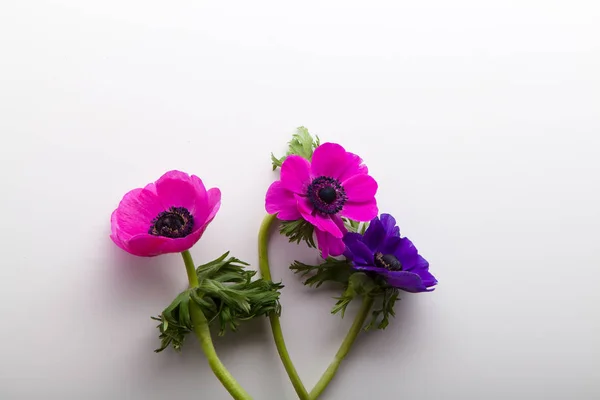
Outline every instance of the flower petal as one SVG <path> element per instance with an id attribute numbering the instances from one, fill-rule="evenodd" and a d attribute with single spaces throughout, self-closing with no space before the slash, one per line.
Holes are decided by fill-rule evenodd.
<path id="1" fill-rule="evenodd" d="M 430 287 L 437 285 L 438 282 L 436 278 L 427 270 L 420 270 L 418 273 L 422 280 L 424 286 L 429 288 Z"/>
<path id="2" fill-rule="evenodd" d="M 194 189 L 194 205 L 192 209 L 188 209 L 199 223 L 203 223 L 207 218 L 210 208 L 208 202 L 208 198 L 207 191 L 203 182 L 199 177 L 195 175 L 191 175 L 190 180 L 192 185 Z"/>
<path id="3" fill-rule="evenodd" d="M 119 229 L 117 217 L 117 210 L 114 210 L 111 216 L 111 233 L 110 237 L 113 242 L 119 247 L 124 250 L 127 251 L 127 250 L 123 242 L 119 236 Z"/>
<path id="4" fill-rule="evenodd" d="M 285 188 L 283 186 L 281 181 L 275 181 L 270 186 L 267 192 L 265 200 L 265 207 L 268 214 L 277 214 L 277 217 L 281 220 L 296 220 L 302 217 L 298 209 L 298 203 L 293 193 Z"/>
<path id="5" fill-rule="evenodd" d="M 160 253 L 158 254 L 176 253 L 188 250 L 200 239 L 207 227 L 208 223 L 203 225 L 197 229 L 189 235 L 182 238 L 170 239 L 162 244 L 158 250 Z"/>
<path id="6" fill-rule="evenodd" d="M 346 256 L 348 258 L 357 266 L 373 265 L 374 255 L 373 251 L 363 242 L 363 236 L 357 233 L 349 232 L 344 235 L 343 241 L 346 246 L 347 253 Z"/>
<path id="7" fill-rule="evenodd" d="M 151 225 L 152 220 L 160 213 L 164 210 L 163 206 L 156 194 L 152 191 L 154 186 L 150 186 L 143 189 L 135 189 L 125 194 L 118 207 L 113 214 L 111 221 L 113 231 L 118 229 L 120 238 L 126 238 L 143 233 L 147 233 Z"/>
<path id="8" fill-rule="evenodd" d="M 399 237 L 400 235 L 399 227 L 397 226 L 396 225 L 396 221 L 393 216 L 390 215 L 390 214 L 384 213 L 380 215 L 380 220 L 386 232 L 386 236 L 394 236 Z"/>
<path id="9" fill-rule="evenodd" d="M 377 191 L 378 185 L 374 178 L 366 174 L 362 174 L 358 175 L 355 175 L 343 182 L 342 185 L 343 186 L 349 202 L 358 202 L 356 203 L 368 202 L 373 200 Z"/>
<path id="10" fill-rule="evenodd" d="M 324 143 L 316 148 L 313 154 L 311 165 L 312 176 L 315 177 L 325 176 L 334 178 L 339 180 L 346 168 L 349 160 L 351 163 L 352 159 L 341 145 L 333 143 Z"/>
<path id="11" fill-rule="evenodd" d="M 394 254 L 398 260 L 402 263 L 404 270 L 411 270 L 417 265 L 419 261 L 418 256 L 418 251 L 411 241 L 407 237 L 401 238 L 401 242 L 399 246 Z"/>
<path id="12" fill-rule="evenodd" d="M 160 250 L 161 246 L 166 242 L 173 239 L 161 236 L 155 236 L 146 233 L 134 236 L 129 240 L 124 243 L 125 247 L 125 250 L 134 255 L 145 257 L 151 257 L 163 254 Z"/>
<path id="13" fill-rule="evenodd" d="M 180 171 L 173 170 L 166 173 L 156 181 L 156 188 L 157 194 L 166 210 L 172 207 L 184 207 L 194 215 L 195 211 L 197 193 L 196 189 L 189 175 Z"/>
<path id="14" fill-rule="evenodd" d="M 373 253 L 377 251 L 379 246 L 381 245 L 385 237 L 385 231 L 382 224 L 378 218 L 371 219 L 371 221 L 367 229 L 364 234 L 364 241 L 367 246 L 371 249 Z"/>
<path id="15" fill-rule="evenodd" d="M 398 250 L 401 244 L 401 238 L 394 236 L 387 236 L 387 232 L 383 242 L 379 244 L 377 251 L 378 251 L 384 254 L 395 254 Z"/>
<path id="16" fill-rule="evenodd" d="M 405 271 L 389 271 L 385 270 L 381 273 L 385 278 L 390 285 L 408 292 L 416 293 L 420 292 L 433 291 L 424 285 L 423 281 L 419 275 L 411 272 Z"/>
<path id="17" fill-rule="evenodd" d="M 332 220 L 332 217 L 317 213 L 314 209 L 308 198 L 295 194 L 294 196 L 297 201 L 299 211 L 304 219 L 316 227 L 331 234 L 337 238 L 342 238 L 346 228 L 341 227 Z"/>
<path id="18" fill-rule="evenodd" d="M 281 180 L 283 187 L 297 194 L 306 194 L 307 188 L 311 181 L 310 172 L 310 163 L 305 159 L 297 155 L 291 155 L 286 158 L 281 167 Z"/>
<path id="19" fill-rule="evenodd" d="M 207 191 L 208 205 L 208 209 L 210 210 L 204 224 L 210 223 L 213 220 L 220 208 L 221 204 L 221 193 L 220 189 L 216 188 L 212 188 Z"/>
<path id="20" fill-rule="evenodd" d="M 315 234 L 317 241 L 318 247 L 321 252 L 321 256 L 325 259 L 329 256 L 337 256 L 341 255 L 344 251 L 345 247 L 344 243 L 341 238 L 337 238 L 327 232 L 321 230 L 315 227 Z"/>
<path id="21" fill-rule="evenodd" d="M 340 216 L 344 216 L 353 220 L 363 222 L 369 221 L 376 217 L 378 213 L 377 201 L 373 198 L 373 200 L 368 202 L 358 203 L 347 201 L 340 212 Z"/>
<path id="22" fill-rule="evenodd" d="M 347 162 L 346 167 L 339 177 L 340 181 L 343 182 L 355 175 L 360 174 L 367 174 L 368 170 L 367 166 L 363 164 L 363 160 L 357 155 L 347 151 Z"/>

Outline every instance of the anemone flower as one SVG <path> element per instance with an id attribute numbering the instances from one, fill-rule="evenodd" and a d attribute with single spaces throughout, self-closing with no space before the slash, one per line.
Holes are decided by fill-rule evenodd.
<path id="1" fill-rule="evenodd" d="M 342 239 L 346 231 L 341 216 L 357 221 L 368 221 L 377 215 L 378 211 L 375 195 L 377 190 L 377 183 L 368 173 L 368 169 L 357 155 L 346 151 L 341 145 L 333 143 L 324 143 L 316 148 L 310 161 L 297 155 L 289 155 L 281 166 L 281 178 L 270 186 L 266 195 L 266 209 L 269 214 L 276 214 L 279 220 L 294 220 L 303 219 L 314 226 L 316 238 L 323 257 L 341 255 L 345 248 Z"/>
<path id="2" fill-rule="evenodd" d="M 352 262 L 354 269 L 381 276 L 390 286 L 412 293 L 432 291 L 437 282 L 435 278 L 429 271 L 429 264 L 418 252 L 416 248 L 408 238 L 400 236 L 399 227 L 397 227 L 395 219 L 389 214 L 382 214 L 380 218 L 374 217 L 364 235 L 356 233 L 347 233 L 343 238 L 346 248 L 344 255 Z"/>
<path id="3" fill-rule="evenodd" d="M 221 194 L 218 188 L 206 190 L 201 178 L 178 171 L 168 171 L 155 182 L 128 192 L 123 198 L 111 217 L 111 238 L 116 245 L 133 255 L 149 257 L 167 253 L 182 252 L 192 247 L 199 239 L 220 208 Z"/>

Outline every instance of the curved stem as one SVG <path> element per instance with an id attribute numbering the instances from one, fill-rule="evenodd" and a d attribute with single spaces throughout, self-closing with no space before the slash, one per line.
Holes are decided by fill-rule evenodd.
<path id="1" fill-rule="evenodd" d="M 211 338 L 208 321 L 200 308 L 194 301 L 190 301 L 189 305 L 190 309 L 190 314 L 194 331 L 199 341 L 203 351 L 213 372 L 232 397 L 237 400 L 252 400 L 252 398 L 240 385 L 234 378 L 222 363 L 218 357 Z M 186 250 L 182 254 L 188 277 L 190 288 L 198 287 L 199 283 L 194 264 L 190 253 Z"/>
<path id="2" fill-rule="evenodd" d="M 335 375 L 342 361 L 348 353 L 356 338 L 364 325 L 366 319 L 369 314 L 373 304 L 374 299 L 368 296 L 365 296 L 361 307 L 355 318 L 353 323 L 334 358 L 324 373 L 310 393 L 310 400 L 316 400 L 322 393 Z"/>
<path id="3" fill-rule="evenodd" d="M 272 313 L 269 316 L 273 337 L 279 356 L 291 382 L 300 400 L 310 400 L 309 395 L 300 378 L 292 362 L 286 347 L 278 314 Z M 262 276 L 265 280 L 272 280 L 271 275 L 268 258 L 268 245 L 270 228 L 275 220 L 275 215 L 267 215 L 264 219 L 259 230 L 258 241 L 259 265 L 259 269 Z"/>

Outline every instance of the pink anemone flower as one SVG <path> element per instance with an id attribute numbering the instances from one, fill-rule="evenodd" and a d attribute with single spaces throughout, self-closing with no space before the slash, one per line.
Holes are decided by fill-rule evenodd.
<path id="1" fill-rule="evenodd" d="M 143 188 L 134 189 L 125 195 L 111 217 L 111 238 L 116 245 L 133 255 L 149 257 L 169 253 L 181 252 L 189 249 L 199 240 L 208 225 L 213 219 L 220 208 L 221 194 L 219 188 L 206 189 L 201 179 L 196 176 L 177 171 L 169 171 L 159 178 L 155 183 L 151 183 Z"/>
<path id="2" fill-rule="evenodd" d="M 345 248 L 342 238 L 347 231 L 341 217 L 345 217 L 357 221 L 369 221 L 379 214 L 375 196 L 378 187 L 376 182 L 368 173 L 368 169 L 357 155 L 346 151 L 341 145 L 333 143 L 325 143 L 315 149 L 311 162 L 302 157 L 295 155 L 288 156 L 281 166 L 281 178 L 270 186 L 266 195 L 266 211 L 271 214 L 276 214 L 279 220 L 296 220 L 302 218 L 314 226 L 316 239 L 323 257 L 341 255 Z"/>

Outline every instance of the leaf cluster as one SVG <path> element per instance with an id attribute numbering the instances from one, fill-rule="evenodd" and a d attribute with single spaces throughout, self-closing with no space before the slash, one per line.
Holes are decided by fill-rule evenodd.
<path id="1" fill-rule="evenodd" d="M 297 219 L 299 220 L 287 221 L 282 221 L 279 229 L 280 233 L 288 238 L 290 242 L 294 242 L 298 244 L 302 241 L 305 241 L 310 248 L 315 248 L 316 246 L 314 239 L 314 226 L 310 223 L 303 219 Z"/>
<path id="2" fill-rule="evenodd" d="M 303 127 L 299 127 L 288 143 L 288 150 L 285 156 L 278 158 L 271 154 L 271 159 L 274 171 L 281 166 L 285 160 L 289 155 L 298 155 L 310 161 L 311 159 L 315 148 L 320 145 L 320 140 L 317 135 L 314 137 L 309 133 L 307 128 Z"/>
<path id="3" fill-rule="evenodd" d="M 257 272 L 244 269 L 248 264 L 234 257 L 228 257 L 229 252 L 214 260 L 195 269 L 200 283 L 198 287 L 187 289 L 178 295 L 172 303 L 157 317 L 151 318 L 160 322 L 157 327 L 160 333 L 161 346 L 155 352 L 160 352 L 170 345 L 179 352 L 187 334 L 194 329 L 190 315 L 190 306 L 192 302 L 199 307 L 211 324 L 219 326 L 219 335 L 223 335 L 227 330 L 236 331 L 241 322 L 273 313 L 279 314 L 281 310 L 279 301 L 280 291 L 283 285 L 262 279 L 251 280 Z"/>
<path id="4" fill-rule="evenodd" d="M 363 271 L 354 270 L 349 260 L 329 257 L 319 265 L 311 265 L 296 261 L 290 266 L 291 270 L 306 278 L 304 282 L 305 285 L 317 288 L 326 282 L 334 282 L 342 285 L 343 291 L 332 308 L 332 314 L 339 314 L 343 317 L 349 304 L 358 297 L 368 296 L 375 299 L 376 309 L 372 311 L 371 320 L 364 329 L 385 329 L 389 324 L 390 318 L 395 316 L 394 307 L 399 295 L 399 290 L 388 285 L 382 278 Z M 364 225 L 359 229 L 366 229 Z"/>

